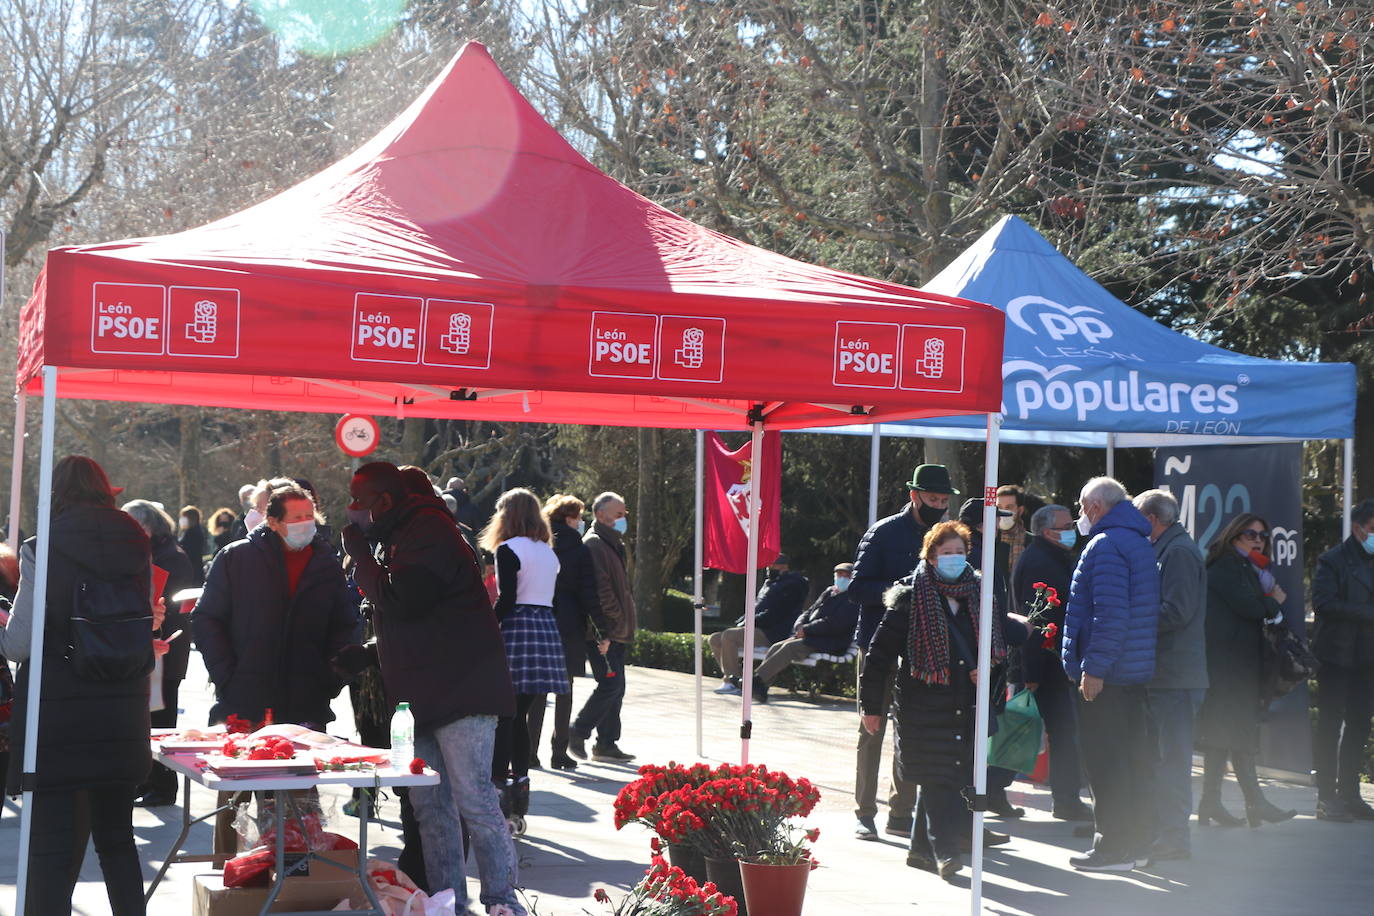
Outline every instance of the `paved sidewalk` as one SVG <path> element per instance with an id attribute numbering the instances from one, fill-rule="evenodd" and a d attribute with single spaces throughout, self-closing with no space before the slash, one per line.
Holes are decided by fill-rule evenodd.
<path id="1" fill-rule="evenodd" d="M 1368 859 L 1374 848 L 1374 823 L 1334 824 L 1313 819 L 1313 788 L 1272 782 L 1265 789 L 1275 804 L 1300 810 L 1296 820 L 1259 829 L 1193 828 L 1194 859 L 1124 876 L 1082 875 L 1068 868 L 1067 856 L 1084 848 L 1068 824 L 1050 819 L 1048 794 L 1017 782 L 1011 797 L 1030 811 L 1025 820 L 993 825 L 1014 835 L 1012 843 L 988 854 L 985 887 L 986 912 L 1035 916 L 1070 914 L 1229 916 L 1240 914 L 1370 913 L 1374 882 Z M 815 701 L 774 693 L 772 703 L 756 710 L 751 760 L 813 779 L 824 793 L 811 824 L 822 828 L 816 854 L 824 866 L 811 874 L 807 914 L 968 913 L 968 869 L 950 883 L 906 867 L 904 842 L 890 837 L 867 843 L 852 839 L 852 782 L 857 718 L 852 704 Z M 596 887 L 628 888 L 648 864 L 648 832 L 634 824 L 617 833 L 613 828 L 611 804 L 620 787 L 635 774 L 633 767 L 587 762 L 572 774 L 536 770 L 529 833 L 518 842 L 522 881 L 541 916 L 577 916 L 608 911 L 590 899 Z M 694 760 L 694 705 L 691 676 L 631 667 L 622 746 L 644 763 Z M 737 760 L 739 699 L 712 695 L 706 684 L 706 760 Z M 147 879 L 151 878 L 179 829 L 179 809 L 136 810 L 136 826 Z M 0 823 L 0 912 L 12 913 L 19 824 L 16 803 L 7 802 Z M 189 914 L 191 878 L 204 866 L 175 865 L 153 899 L 150 914 Z M 79 914 L 108 914 L 95 853 L 89 851 L 72 910 Z M 186 725 L 202 724 L 210 702 L 198 656 L 192 655 L 192 674 L 181 690 Z M 372 854 L 391 859 L 399 852 L 399 810 L 394 800 L 384 804 L 380 829 L 372 835 Z M 346 695 L 337 702 L 336 733 L 352 732 Z M 193 812 L 208 811 L 214 795 L 193 789 Z M 1238 789 L 1228 780 L 1226 803 L 1236 813 L 1242 808 Z M 354 821 L 335 811 L 335 830 L 355 835 Z M 209 827 L 193 832 L 191 845 L 209 849 Z M 576 681 L 577 703 L 591 691 L 590 679 Z M 325 793 L 326 809 L 347 800 L 342 792 Z"/>

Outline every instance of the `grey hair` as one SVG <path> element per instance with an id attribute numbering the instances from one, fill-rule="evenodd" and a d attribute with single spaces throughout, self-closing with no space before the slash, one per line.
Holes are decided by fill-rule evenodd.
<path id="1" fill-rule="evenodd" d="M 602 493 L 595 498 L 592 505 L 592 510 L 594 514 L 599 513 L 606 504 L 611 501 L 619 501 L 623 504 L 625 501 L 619 494 L 609 491 Z"/>
<path id="2" fill-rule="evenodd" d="M 1172 493 L 1163 489 L 1151 489 L 1136 496 L 1133 501 L 1135 508 L 1145 515 L 1152 516 L 1157 519 L 1159 523 L 1167 527 L 1176 522 L 1179 517 L 1179 504 Z"/>
<path id="3" fill-rule="evenodd" d="M 1102 503 L 1105 511 L 1130 498 L 1123 484 L 1113 478 L 1104 476 L 1091 479 L 1083 487 L 1080 496 L 1080 501 L 1096 500 Z"/>
<path id="4" fill-rule="evenodd" d="M 136 499 L 123 504 L 122 509 L 141 525 L 151 538 L 157 538 L 163 536 L 174 537 L 176 529 L 174 522 L 161 506 L 151 501 L 140 499 Z"/>
<path id="5" fill-rule="evenodd" d="M 1061 512 L 1072 517 L 1071 510 L 1064 506 L 1055 504 L 1051 504 L 1038 509 L 1031 517 L 1031 530 L 1033 535 L 1038 536 L 1053 526 L 1055 518 Z"/>

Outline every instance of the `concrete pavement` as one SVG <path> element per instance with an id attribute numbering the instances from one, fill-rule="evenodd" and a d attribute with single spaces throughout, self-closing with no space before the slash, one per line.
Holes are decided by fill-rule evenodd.
<path id="1" fill-rule="evenodd" d="M 1048 793 L 1020 782 L 1012 786 L 1012 801 L 1029 809 L 1025 820 L 991 824 L 1014 835 L 1012 843 L 989 852 L 984 889 L 987 913 L 1036 915 L 1083 914 L 1202 916 L 1212 914 L 1364 913 L 1374 910 L 1374 873 L 1367 864 L 1374 849 L 1374 822 L 1334 824 L 1312 818 L 1315 792 L 1309 787 L 1271 781 L 1265 791 L 1277 805 L 1299 809 L 1298 819 L 1256 830 L 1193 827 L 1194 859 L 1126 875 L 1085 875 L 1070 870 L 1066 859 L 1086 845 L 1072 836 L 1072 825 L 1050 819 Z M 857 717 L 852 703 L 807 700 L 775 692 L 771 704 L 756 710 L 750 759 L 816 781 L 824 796 L 809 824 L 822 828 L 816 854 L 823 866 L 811 874 L 806 913 L 968 913 L 968 870 L 951 882 L 905 867 L 905 842 L 888 836 L 875 843 L 853 839 L 852 788 Z M 648 831 L 633 825 L 616 832 L 610 805 L 622 785 L 635 776 L 634 767 L 586 762 L 574 773 L 535 771 L 529 833 L 518 841 L 522 883 L 541 916 L 570 916 L 607 911 L 590 898 L 596 888 L 625 889 L 637 881 L 649 861 Z M 630 668 L 622 747 L 638 756 L 635 763 L 695 760 L 693 678 L 682 674 Z M 705 760 L 738 760 L 739 698 L 711 695 L 709 682 L 705 698 Z M 136 810 L 135 822 L 147 880 L 152 877 L 180 827 L 180 809 Z M 18 841 L 18 806 L 8 801 L 0 821 L 0 912 L 12 912 Z M 151 914 L 189 914 L 192 879 L 204 866 L 174 865 L 152 901 Z M 81 914 L 109 913 L 93 849 L 88 853 L 72 911 Z M 192 656 L 192 673 L 180 691 L 186 725 L 203 724 L 210 699 L 197 654 Z M 399 851 L 399 809 L 393 799 L 383 806 L 381 828 L 371 833 L 371 854 L 392 859 Z M 356 822 L 337 811 L 347 796 L 325 792 L 325 809 L 335 808 L 331 829 L 356 836 Z M 335 734 L 353 732 L 346 694 L 336 702 Z M 193 788 L 192 812 L 209 811 L 214 795 Z M 1236 813 L 1242 809 L 1239 790 L 1228 780 L 1225 802 Z M 209 827 L 192 832 L 191 847 L 209 849 Z M 590 679 L 576 681 L 577 703 L 591 691 Z"/>

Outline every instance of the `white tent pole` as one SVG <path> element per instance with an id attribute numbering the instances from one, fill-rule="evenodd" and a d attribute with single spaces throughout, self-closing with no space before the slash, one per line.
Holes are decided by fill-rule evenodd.
<path id="1" fill-rule="evenodd" d="M 760 419 L 753 422 L 750 459 L 751 469 L 745 607 L 744 642 L 742 664 L 742 707 L 740 765 L 747 765 L 749 761 L 749 743 L 752 731 L 751 712 L 752 705 L 755 634 L 755 610 L 759 545 L 759 517 L 761 510 L 761 494 L 764 478 L 768 470 L 762 456 L 763 424 Z"/>
<path id="2" fill-rule="evenodd" d="M 16 913 L 24 913 L 29 873 L 29 861 L 33 824 L 33 782 L 36 763 L 45 630 L 51 511 L 57 367 L 43 366 L 43 411 L 38 505 L 35 580 L 25 585 L 32 588 L 34 624 L 32 628 L 30 657 L 26 665 L 28 677 L 27 706 L 21 785 L 23 790 L 19 844 Z M 53 880 L 53 875 L 39 876 L 41 880 Z"/>
<path id="3" fill-rule="evenodd" d="M 16 397 L 14 436 L 9 507 L 10 516 L 7 536 L 9 547 L 17 553 L 19 548 L 23 469 L 27 396 L 21 392 Z M 1 240 L 4 233 L 0 233 Z"/>
<path id="4" fill-rule="evenodd" d="M 1342 466 L 1343 490 L 1343 520 L 1342 524 L 1343 540 L 1349 538 L 1351 534 L 1351 515 L 1353 508 L 1353 476 L 1354 454 L 1354 438 L 1346 438 L 1344 442 L 1344 449 Z"/>
<path id="5" fill-rule="evenodd" d="M 698 758 L 704 757 L 703 726 L 703 559 L 704 431 L 698 429 L 695 434 L 695 489 L 694 518 L 695 522 L 694 545 L 694 593 L 693 597 L 694 615 L 694 660 L 696 703 L 696 753 Z"/>
<path id="6" fill-rule="evenodd" d="M 874 423 L 872 427 L 872 435 L 870 459 L 870 484 L 868 510 L 868 524 L 870 528 L 875 524 L 878 518 L 878 508 L 879 498 L 878 491 L 880 464 L 881 439 L 880 424 Z"/>
<path id="7" fill-rule="evenodd" d="M 995 548 L 997 541 L 996 497 L 1001 423 L 1001 414 L 987 414 L 987 431 L 981 568 L 984 572 L 983 583 L 980 591 L 977 700 L 974 742 L 974 787 L 977 798 L 985 802 L 987 791 L 987 764 L 990 705 L 990 674 L 994 591 L 992 582 L 996 574 Z M 982 901 L 984 804 L 975 805 L 972 832 L 972 869 L 970 911 L 975 916 L 982 912 Z"/>
<path id="8" fill-rule="evenodd" d="M 1106 467 L 1105 472 L 1107 477 L 1115 479 L 1115 433 L 1108 432 L 1106 435 Z"/>

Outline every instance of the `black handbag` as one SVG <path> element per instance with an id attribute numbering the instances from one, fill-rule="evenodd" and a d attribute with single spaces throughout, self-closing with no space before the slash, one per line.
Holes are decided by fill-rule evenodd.
<path id="1" fill-rule="evenodd" d="M 1261 670 L 1261 686 L 1262 698 L 1266 704 L 1287 694 L 1299 684 L 1308 680 L 1316 674 L 1318 663 L 1303 639 L 1282 624 L 1265 623 L 1263 634 L 1263 656 Z"/>

